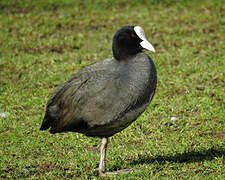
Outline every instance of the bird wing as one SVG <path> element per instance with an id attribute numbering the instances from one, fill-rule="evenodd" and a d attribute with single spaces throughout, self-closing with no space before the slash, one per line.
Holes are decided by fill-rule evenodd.
<path id="1" fill-rule="evenodd" d="M 111 92 L 116 90 L 114 85 L 116 77 L 115 71 L 108 66 L 117 67 L 110 64 L 115 63 L 112 59 L 108 59 L 91 65 L 84 68 L 84 69 L 77 73 L 69 80 L 64 84 L 52 95 L 47 104 L 46 112 L 45 117 L 42 124 L 41 129 L 48 129 L 50 126 L 52 132 L 71 131 L 80 131 L 87 128 L 87 125 L 91 126 L 102 121 L 102 119 L 104 112 L 107 113 L 112 106 L 113 102 L 111 101 L 114 97 L 115 92 Z M 111 88 L 111 91 L 106 90 Z M 109 117 L 106 119 L 110 119 Z"/>

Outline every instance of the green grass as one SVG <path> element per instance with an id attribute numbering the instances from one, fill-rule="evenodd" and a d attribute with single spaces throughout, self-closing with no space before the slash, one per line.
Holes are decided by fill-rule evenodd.
<path id="1" fill-rule="evenodd" d="M 99 158 L 100 139 L 94 138 L 89 138 L 77 133 L 69 133 L 52 135 L 47 132 L 40 132 L 39 128 L 44 115 L 46 102 L 56 88 L 85 66 L 102 59 L 112 57 L 111 46 L 113 34 L 121 27 L 125 25 L 139 25 L 143 27 L 149 40 L 155 47 L 156 53 L 148 53 L 153 59 L 158 69 L 158 85 L 156 94 L 150 106 L 142 116 L 128 128 L 109 139 L 107 159 L 107 171 L 129 168 L 140 170 L 128 175 L 120 175 L 111 178 L 125 179 L 225 179 L 225 53 L 225 4 L 223 0 L 187 1 L 162 0 L 142 1 L 133 1 L 121 0 L 117 1 L 103 0 L 92 1 L 70 0 L 61 1 L 45 0 L 36 1 L 20 0 L 1 0 L 0 5 L 0 112 L 9 112 L 8 117 L 0 117 L 0 179 L 21 179 L 25 178 L 36 179 L 101 179 L 93 170 L 98 166 Z M 176 116 L 178 120 L 173 124 L 170 120 L 171 116 Z"/>

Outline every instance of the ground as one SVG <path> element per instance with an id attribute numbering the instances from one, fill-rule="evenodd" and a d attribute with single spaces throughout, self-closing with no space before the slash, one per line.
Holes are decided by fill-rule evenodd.
<path id="1" fill-rule="evenodd" d="M 135 1 L 121 0 L 116 1 L 106 0 L 87 1 L 77 0 L 44 0 L 36 1 L 22 0 L 18 1 L 10 0 L 1 0 L 0 5 L 0 142 L 0 178 L 7 179 L 101 179 L 94 170 L 98 165 L 100 156 L 99 152 L 101 139 L 95 138 L 89 138 L 77 133 L 69 133 L 52 135 L 47 132 L 40 132 L 39 128 L 43 118 L 47 101 L 56 88 L 85 66 L 92 63 L 112 56 L 111 46 L 114 33 L 121 27 L 127 25 L 139 25 L 145 30 L 146 36 L 156 49 L 156 53 L 146 52 L 155 62 L 158 73 L 158 84 L 156 94 L 148 109 L 128 128 L 109 139 L 107 158 L 107 172 L 127 168 L 140 170 L 129 175 L 117 175 L 118 179 L 217 179 L 225 179 L 225 70 L 225 5 L 224 0 L 187 1 L 159 0 L 149 0 Z M 6 113 L 4 118 L 2 112 Z"/>

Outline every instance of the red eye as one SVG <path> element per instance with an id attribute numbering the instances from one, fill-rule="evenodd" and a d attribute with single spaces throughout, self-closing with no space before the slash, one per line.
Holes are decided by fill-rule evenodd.
<path id="1" fill-rule="evenodd" d="M 132 38 L 136 38 L 136 35 L 132 33 L 131 36 Z"/>

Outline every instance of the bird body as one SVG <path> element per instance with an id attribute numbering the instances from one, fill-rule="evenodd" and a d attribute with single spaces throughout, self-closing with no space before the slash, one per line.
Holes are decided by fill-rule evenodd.
<path id="1" fill-rule="evenodd" d="M 111 136 L 129 126 L 146 108 L 149 104 L 154 94 L 156 86 L 156 69 L 153 62 L 150 57 L 143 53 L 138 53 L 137 55 L 128 60 L 117 61 L 115 58 L 103 60 L 88 66 L 76 74 L 60 88 L 56 92 L 50 99 L 48 103 L 45 117 L 42 125 L 42 129 L 47 129 L 51 127 L 50 132 L 54 133 L 70 131 L 80 132 L 88 136 L 107 137 Z"/>

